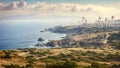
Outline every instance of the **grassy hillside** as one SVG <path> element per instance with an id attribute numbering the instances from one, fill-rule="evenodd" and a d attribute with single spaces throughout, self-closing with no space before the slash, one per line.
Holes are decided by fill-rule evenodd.
<path id="1" fill-rule="evenodd" d="M 100 66 L 100 68 L 107 68 L 105 67 L 114 68 L 111 66 L 118 66 L 120 63 L 120 52 L 119 50 L 109 49 L 105 49 L 95 48 L 91 49 L 83 48 L 61 48 L 45 49 L 37 49 L 33 48 L 29 49 L 28 48 L 24 49 L 10 50 L 3 51 L 0 51 L 0 68 L 4 68 L 4 67 L 6 68 L 12 66 L 14 67 L 25 68 L 23 67 L 28 68 L 56 68 L 57 65 L 57 68 L 59 68 L 61 66 L 64 68 L 65 68 L 65 65 L 71 66 L 69 67 L 67 68 L 81 68 L 79 67 L 85 68 L 89 68 L 95 65 Z"/>

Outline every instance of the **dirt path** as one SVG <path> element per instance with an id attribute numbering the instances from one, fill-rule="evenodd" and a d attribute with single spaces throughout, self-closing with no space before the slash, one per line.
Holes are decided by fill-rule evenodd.
<path id="1" fill-rule="evenodd" d="M 103 42 L 105 45 L 108 45 L 107 42 L 110 35 L 108 34 L 110 33 L 106 33 L 106 36 Z"/>

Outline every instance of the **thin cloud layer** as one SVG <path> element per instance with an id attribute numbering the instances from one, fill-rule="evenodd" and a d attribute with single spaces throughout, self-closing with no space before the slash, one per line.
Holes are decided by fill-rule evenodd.
<path id="1" fill-rule="evenodd" d="M 84 4 L 74 3 L 52 3 L 38 2 L 34 4 L 30 4 L 28 5 L 26 1 L 22 0 L 20 1 L 19 1 L 8 3 L 0 3 L 0 11 L 1 11 L 0 15 L 4 16 L 7 15 L 19 15 L 23 14 L 21 15 L 30 14 L 42 15 L 46 14 L 45 15 L 49 14 L 52 15 L 81 15 L 79 14 L 83 15 L 81 14 L 86 15 L 96 15 L 100 16 L 101 14 L 101 16 L 106 14 L 107 15 L 116 15 L 120 16 L 120 9 L 117 7 L 110 5 L 111 6 L 100 5 L 88 4 L 82 5 Z"/>

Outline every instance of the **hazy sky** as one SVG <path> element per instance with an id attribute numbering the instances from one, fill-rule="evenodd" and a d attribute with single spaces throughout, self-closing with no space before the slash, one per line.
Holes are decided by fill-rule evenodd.
<path id="1" fill-rule="evenodd" d="M 49 19 L 60 18 L 60 20 L 62 20 L 61 17 L 62 18 L 66 19 L 65 18 L 69 19 L 74 18 L 72 19 L 79 18 L 82 16 L 86 16 L 85 17 L 92 21 L 96 18 L 100 16 L 104 17 L 102 18 L 109 17 L 110 19 L 110 16 L 115 16 L 116 18 L 120 18 L 120 8 L 119 10 L 120 4 L 120 0 L 0 0 L 0 21 L 4 20 L 17 19 L 15 20 L 20 19 L 29 19 L 27 20 L 36 19 L 40 19 L 44 20 L 45 18 Z"/>
<path id="2" fill-rule="evenodd" d="M 92 3 L 111 3 L 120 2 L 120 0 L 25 0 L 26 2 L 31 3 L 35 3 L 39 1 L 40 2 L 44 2 L 42 1 L 49 3 L 81 3 L 85 4 Z M 8 2 L 19 1 L 21 0 L 0 0 L 0 2 Z"/>

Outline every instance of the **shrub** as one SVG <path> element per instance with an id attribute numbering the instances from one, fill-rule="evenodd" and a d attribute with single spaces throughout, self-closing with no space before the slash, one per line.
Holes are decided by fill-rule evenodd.
<path id="1" fill-rule="evenodd" d="M 116 54 L 108 54 L 106 57 L 107 60 L 111 60 L 120 61 L 120 56 L 117 52 Z"/>
<path id="2" fill-rule="evenodd" d="M 104 66 L 103 65 L 98 63 L 92 62 L 90 67 L 87 68 L 104 68 Z"/>
<path id="3" fill-rule="evenodd" d="M 63 64 L 61 63 L 56 63 L 54 64 L 48 64 L 47 63 L 46 68 L 62 68 Z"/>
<path id="4" fill-rule="evenodd" d="M 1 58 L 8 59 L 10 59 L 12 57 L 8 54 L 4 55 L 6 56 L 1 56 Z"/>
<path id="5" fill-rule="evenodd" d="M 63 68 L 76 68 L 77 66 L 77 64 L 75 62 L 71 61 L 67 61 L 63 64 Z"/>
<path id="6" fill-rule="evenodd" d="M 120 68 L 120 64 L 118 65 L 114 64 L 114 66 L 113 64 L 111 68 Z"/>
<path id="7" fill-rule="evenodd" d="M 67 61 L 63 63 L 58 62 L 60 63 L 48 64 L 47 63 L 46 68 L 76 68 L 77 66 L 77 64 L 75 62 L 71 61 Z"/>
<path id="8" fill-rule="evenodd" d="M 28 64 L 24 67 L 29 68 L 34 68 L 32 64 Z"/>
<path id="9" fill-rule="evenodd" d="M 26 68 L 24 66 L 20 66 L 16 64 L 12 64 L 10 65 L 2 65 L 6 68 Z"/>

